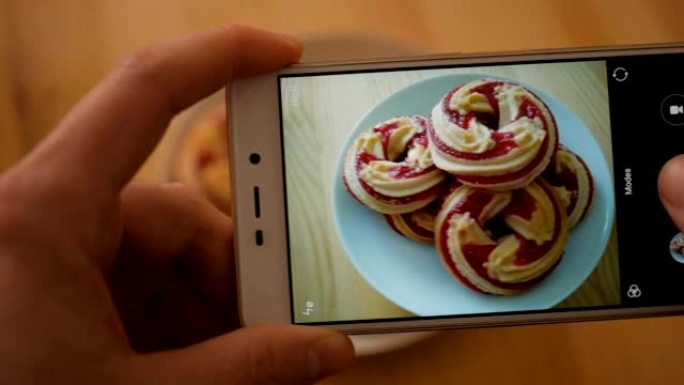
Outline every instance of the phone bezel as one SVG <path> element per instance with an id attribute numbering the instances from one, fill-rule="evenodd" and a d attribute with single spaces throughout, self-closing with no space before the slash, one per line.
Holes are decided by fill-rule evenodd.
<path id="1" fill-rule="evenodd" d="M 274 73 L 236 81 L 227 90 L 227 107 L 230 118 L 229 148 L 232 169 L 233 209 L 235 228 L 234 242 L 237 264 L 239 305 L 242 322 L 247 325 L 282 323 L 291 323 L 293 319 L 291 296 L 283 158 L 281 135 L 279 75 L 293 75 L 424 68 L 467 65 L 506 64 L 535 61 L 572 60 L 586 60 L 624 56 L 684 53 L 684 44 L 586 48 L 580 49 L 445 55 L 343 62 L 298 64 Z M 340 322 L 324 326 L 350 333 L 360 333 L 419 330 L 445 328 L 543 323 L 609 319 L 678 314 L 684 313 L 684 305 L 673 306 L 570 310 L 536 313 L 495 314 L 424 319 Z M 261 218 L 255 218 L 252 192 L 255 185 L 260 187 Z M 259 229 L 263 231 L 265 242 L 258 247 L 254 241 L 255 233 Z M 261 154 L 261 162 L 256 165 L 249 162 L 249 155 L 253 153 Z"/>

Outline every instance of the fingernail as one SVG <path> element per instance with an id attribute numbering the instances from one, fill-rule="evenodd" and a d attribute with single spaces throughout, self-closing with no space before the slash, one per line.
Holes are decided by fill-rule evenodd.
<path id="1" fill-rule="evenodd" d="M 328 376 L 341 370 L 349 366 L 353 360 L 355 355 L 353 346 L 349 338 L 343 335 L 334 333 L 315 342 L 309 354 L 309 375 L 310 379 L 317 379 Z"/>

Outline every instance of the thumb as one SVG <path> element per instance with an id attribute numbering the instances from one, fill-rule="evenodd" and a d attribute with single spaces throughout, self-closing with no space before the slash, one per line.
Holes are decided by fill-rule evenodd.
<path id="1" fill-rule="evenodd" d="M 658 181 L 658 188 L 660 196 L 664 206 L 673 220 L 680 230 L 684 231 L 684 155 L 678 155 L 666 163 L 661 170 Z"/>
<path id="2" fill-rule="evenodd" d="M 355 357 L 352 342 L 344 335 L 323 329 L 298 326 L 273 326 L 244 328 L 185 349 L 140 356 L 136 359 L 132 373 L 134 380 L 127 383 L 191 384 L 195 385 L 216 384 L 264 385 L 269 384 L 312 384 L 349 366 Z"/>

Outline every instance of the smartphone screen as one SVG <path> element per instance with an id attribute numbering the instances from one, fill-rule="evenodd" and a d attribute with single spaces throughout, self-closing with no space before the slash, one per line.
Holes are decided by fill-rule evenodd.
<path id="1" fill-rule="evenodd" d="M 684 150 L 684 56 L 671 54 L 583 60 L 543 61 L 461 66 L 286 75 L 279 76 L 282 145 L 283 149 L 293 324 L 326 324 L 440 317 L 459 317 L 588 309 L 611 309 L 684 304 L 684 240 L 659 201 L 656 178 L 664 162 Z"/>

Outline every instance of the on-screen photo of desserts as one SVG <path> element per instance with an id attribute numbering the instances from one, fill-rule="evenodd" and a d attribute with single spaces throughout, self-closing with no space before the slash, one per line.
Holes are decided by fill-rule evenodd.
<path id="1" fill-rule="evenodd" d="M 544 310 L 555 308 L 587 308 L 619 305 L 621 301 L 615 211 L 607 71 L 605 61 L 591 61 L 460 68 L 410 70 L 281 78 L 281 96 L 289 240 L 295 322 L 320 322 L 465 315 Z"/>

